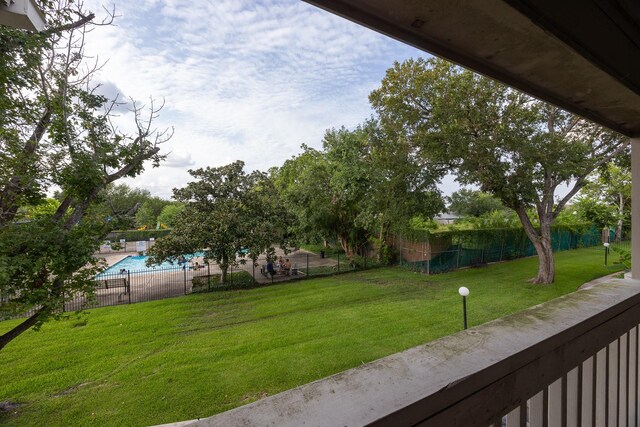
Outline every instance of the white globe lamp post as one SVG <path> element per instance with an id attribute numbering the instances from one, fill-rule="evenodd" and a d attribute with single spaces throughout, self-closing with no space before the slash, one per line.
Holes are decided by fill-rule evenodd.
<path id="1" fill-rule="evenodd" d="M 467 328 L 467 317 L 466 302 L 466 298 L 469 294 L 469 290 L 468 288 L 463 286 L 464 287 L 460 287 L 458 291 L 461 296 L 462 296 L 463 308 L 463 324 L 465 331 Z"/>

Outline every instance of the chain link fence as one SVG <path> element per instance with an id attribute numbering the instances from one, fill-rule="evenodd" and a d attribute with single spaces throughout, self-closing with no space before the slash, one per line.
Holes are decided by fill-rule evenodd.
<path id="1" fill-rule="evenodd" d="M 445 233 L 435 233 L 422 240 L 416 239 L 408 239 L 401 236 L 394 236 L 393 244 L 398 252 L 400 265 L 414 271 L 420 271 L 427 274 L 437 274 L 455 270 L 460 268 L 481 266 L 490 263 L 504 261 L 536 255 L 535 248 L 522 229 L 500 229 L 498 230 L 468 230 L 463 232 Z M 601 231 L 592 227 L 581 230 L 574 230 L 566 228 L 557 228 L 552 231 L 552 244 L 554 252 L 580 248 L 589 248 L 603 252 L 603 260 L 606 248 L 603 244 L 603 235 Z M 630 241 L 611 242 L 608 254 L 611 256 L 613 248 L 621 248 L 630 251 Z"/>

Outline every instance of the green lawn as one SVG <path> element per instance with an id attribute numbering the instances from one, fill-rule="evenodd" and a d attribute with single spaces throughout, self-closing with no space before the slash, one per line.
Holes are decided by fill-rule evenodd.
<path id="1" fill-rule="evenodd" d="M 149 425 L 205 417 L 461 330 L 461 302 L 456 289 L 463 285 L 472 290 L 468 302 L 470 326 L 477 325 L 573 291 L 584 282 L 614 271 L 617 267 L 604 268 L 602 250 L 582 249 L 557 254 L 557 283 L 550 286 L 531 286 L 525 281 L 536 273 L 537 259 L 531 258 L 431 277 L 397 268 L 379 269 L 250 290 L 201 294 L 127 306 L 92 309 L 86 317 L 46 324 L 39 332 L 29 331 L 0 352 L 0 400 L 20 403 L 17 414 L 0 416 L 0 424 L 27 426 L 110 425 Z M 0 322 L 0 332 L 7 331 L 16 321 Z"/>

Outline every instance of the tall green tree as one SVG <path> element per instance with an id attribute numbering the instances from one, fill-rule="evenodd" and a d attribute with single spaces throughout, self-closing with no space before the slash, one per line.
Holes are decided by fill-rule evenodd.
<path id="1" fill-rule="evenodd" d="M 93 278 L 99 263 L 92 255 L 108 230 L 104 219 L 92 209 L 102 191 L 120 178 L 140 175 L 149 160 L 155 165 L 162 160 L 160 144 L 170 137 L 170 133 L 158 133 L 153 130 L 153 122 L 162 107 L 152 102 L 146 110 L 133 101 L 133 133 L 123 133 L 111 123 L 112 111 L 117 102 L 96 94 L 92 78 L 95 68 L 85 68 L 84 35 L 92 27 L 95 16 L 76 3 L 41 1 L 47 20 L 47 28 L 41 34 L 0 27 L 0 204 L 0 318 L 32 310 L 32 315 L 0 336 L 0 349 L 28 329 L 60 314 L 64 301 L 93 291 Z M 59 190 L 59 204 L 55 210 L 23 220 L 18 216 L 22 207 L 46 204 L 46 194 Z"/>
<path id="2" fill-rule="evenodd" d="M 597 229 L 601 229 L 605 227 L 610 227 L 616 223 L 617 218 L 616 211 L 616 207 L 606 203 L 599 199 L 590 197 L 584 194 L 580 194 L 576 198 L 575 202 L 567 209 L 565 209 L 564 218 L 569 217 L 569 209 L 575 213 L 574 217 L 585 222 L 593 224 Z"/>
<path id="3" fill-rule="evenodd" d="M 422 153 L 434 162 L 447 163 L 456 173 L 461 184 L 477 184 L 482 191 L 492 194 L 516 212 L 539 257 L 539 269 L 532 283 L 552 283 L 556 274 L 551 242 L 551 226 L 562 209 L 575 194 L 586 185 L 589 174 L 612 159 L 628 145 L 628 139 L 562 110 L 439 59 L 417 59 L 395 64 L 386 74 L 380 87 L 371 93 L 370 100 L 385 126 L 393 132 L 401 133 L 414 144 L 422 148 Z M 563 183 L 571 185 L 567 194 L 556 199 L 556 189 Z M 535 208 L 533 217 L 528 214 L 529 208 Z"/>
<path id="4" fill-rule="evenodd" d="M 413 215 L 432 215 L 442 209 L 442 201 L 435 185 L 441 176 L 441 171 L 435 172 L 419 161 L 408 144 L 383 133 L 375 120 L 369 120 L 352 131 L 344 128 L 327 130 L 324 138 L 322 152 L 303 146 L 303 154 L 286 162 L 278 172 L 276 182 L 288 207 L 294 212 L 302 234 L 308 238 L 315 236 L 328 240 L 335 237 L 348 256 L 359 254 L 373 235 L 383 241 L 390 229 L 406 226 Z"/>
<path id="5" fill-rule="evenodd" d="M 172 203 L 165 206 L 160 213 L 157 218 L 158 223 L 162 225 L 166 225 L 167 227 L 172 228 L 176 225 L 179 215 L 184 209 L 184 204 L 178 202 L 176 203 Z"/>
<path id="6" fill-rule="evenodd" d="M 101 191 L 97 199 L 97 202 L 94 208 L 97 213 L 105 217 L 109 223 L 110 228 L 116 230 L 124 230 L 133 228 L 135 224 L 136 213 L 145 202 L 151 198 L 151 193 L 147 190 L 133 188 L 125 184 L 111 184 Z"/>
<path id="7" fill-rule="evenodd" d="M 327 162 L 330 174 L 328 185 L 330 193 L 334 217 L 334 228 L 336 236 L 347 256 L 351 256 L 359 253 L 362 247 L 368 240 L 368 234 L 366 226 L 361 220 L 366 208 L 366 200 L 372 193 L 372 184 L 374 171 L 367 167 L 370 153 L 366 131 L 362 126 L 354 131 L 350 131 L 344 128 L 338 129 L 332 129 L 326 132 L 323 141 L 324 154 Z"/>
<path id="8" fill-rule="evenodd" d="M 144 201 L 140 207 L 136 212 L 135 217 L 135 223 L 136 227 L 156 228 L 158 222 L 158 218 L 165 206 L 171 205 L 171 201 L 154 196 L 152 196 Z"/>
<path id="9" fill-rule="evenodd" d="M 174 189 L 174 198 L 184 204 L 184 208 L 177 216 L 172 233 L 159 239 L 149 252 L 152 263 L 159 263 L 165 260 L 175 260 L 181 255 L 203 250 L 205 262 L 216 261 L 222 272 L 219 282 L 224 283 L 230 266 L 246 262 L 246 255 L 255 263 L 261 252 L 274 253 L 274 244 L 285 245 L 285 226 L 287 215 L 278 199 L 272 182 L 265 173 L 257 171 L 247 174 L 243 171 L 244 163 L 240 160 L 228 165 L 215 168 L 210 167 L 188 171 L 196 180 L 179 189 Z"/>
<path id="10" fill-rule="evenodd" d="M 436 185 L 447 171 L 442 166 L 428 162 L 418 152 L 401 134 L 386 132 L 377 121 L 369 120 L 356 130 L 362 132 L 362 139 L 366 148 L 360 160 L 363 164 L 363 168 L 369 171 L 370 187 L 364 200 L 362 211 L 356 222 L 378 237 L 378 244 L 384 244 L 390 232 L 402 232 L 408 228 L 411 219 L 415 217 L 430 218 L 444 208 L 442 196 Z"/>
<path id="11" fill-rule="evenodd" d="M 332 202 L 332 193 L 329 185 L 331 174 L 330 167 L 322 151 L 302 145 L 303 153 L 288 160 L 276 171 L 272 170 L 274 182 L 277 190 L 284 203 L 295 219 L 287 225 L 287 232 L 308 241 L 329 240 L 335 238 L 338 225 L 338 219 L 335 206 Z"/>
<path id="12" fill-rule="evenodd" d="M 451 194 L 447 199 L 449 204 L 447 209 L 451 212 L 454 212 L 460 215 L 465 216 L 479 217 L 490 212 L 504 209 L 504 206 L 499 199 L 489 194 L 478 191 L 463 188 Z"/>
<path id="13" fill-rule="evenodd" d="M 631 190 L 631 175 L 630 166 L 624 161 L 620 162 L 611 162 L 603 166 L 593 173 L 589 183 L 582 190 L 579 195 L 580 199 L 580 206 L 589 204 L 593 206 L 601 204 L 600 211 L 613 211 L 614 219 L 602 225 L 609 225 L 615 222 L 616 226 L 616 240 L 620 241 L 623 236 L 623 226 L 625 222 L 630 224 Z"/>

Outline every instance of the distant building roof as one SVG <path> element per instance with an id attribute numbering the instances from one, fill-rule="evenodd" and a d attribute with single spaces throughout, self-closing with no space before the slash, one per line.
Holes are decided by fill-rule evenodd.
<path id="1" fill-rule="evenodd" d="M 444 213 L 440 213 L 433 218 L 436 222 L 443 224 L 448 224 L 453 222 L 463 217 L 455 213 L 451 213 L 445 212 Z"/>

